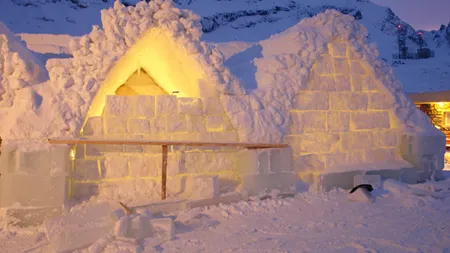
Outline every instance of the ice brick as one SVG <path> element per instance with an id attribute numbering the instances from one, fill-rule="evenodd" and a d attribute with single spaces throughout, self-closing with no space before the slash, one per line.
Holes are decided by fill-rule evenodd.
<path id="1" fill-rule="evenodd" d="M 181 174 L 185 172 L 185 165 L 184 167 L 185 158 L 183 153 L 170 153 L 168 154 L 167 163 L 167 175 L 170 176 L 175 176 L 179 174 Z M 162 168 L 162 156 L 161 154 L 157 154 L 150 157 L 151 161 L 151 163 L 154 167 L 150 168 L 150 175 L 161 175 L 159 174 Z"/>
<path id="2" fill-rule="evenodd" d="M 105 116 L 111 117 L 118 116 L 123 116 L 132 115 L 133 113 L 133 103 L 130 97 L 126 96 L 107 95 L 106 98 L 105 108 L 104 110 Z"/>
<path id="3" fill-rule="evenodd" d="M 127 132 L 127 118 L 125 117 L 105 117 L 104 120 L 105 120 L 105 124 L 106 134 L 110 135 L 111 134 L 126 134 Z"/>
<path id="4" fill-rule="evenodd" d="M 150 221 L 151 226 L 153 230 L 153 235 L 159 238 L 167 240 L 172 240 L 175 234 L 175 226 L 173 220 L 170 218 L 160 218 L 158 219 L 154 219 Z"/>
<path id="5" fill-rule="evenodd" d="M 129 160 L 129 168 L 130 176 L 133 177 L 140 177 L 157 176 L 159 171 L 151 169 L 155 167 L 152 163 L 151 157 L 140 155 L 139 156 L 135 156 L 130 159 Z M 152 171 L 151 175 L 150 171 Z"/>
<path id="6" fill-rule="evenodd" d="M 21 150 L 16 151 L 16 160 L 15 164 L 16 166 L 15 170 L 20 173 L 46 175 L 50 175 L 50 163 L 51 159 L 49 150 L 45 149 L 44 150 L 28 151 L 30 152 L 23 151 L 19 151 Z"/>
<path id="7" fill-rule="evenodd" d="M 324 112 L 307 111 L 301 113 L 301 119 L 303 127 L 303 132 L 305 133 L 309 133 L 326 132 L 327 122 L 327 114 L 328 113 Z"/>
<path id="8" fill-rule="evenodd" d="M 104 171 L 102 176 L 105 178 L 120 178 L 128 176 L 129 172 L 128 167 L 128 161 L 130 160 L 128 156 L 112 155 L 107 155 L 105 159 L 105 171 Z"/>
<path id="9" fill-rule="evenodd" d="M 178 113 L 182 114 L 197 115 L 202 115 L 203 113 L 203 104 L 201 99 L 197 98 L 179 98 L 178 101 Z"/>
<path id="10" fill-rule="evenodd" d="M 310 79 L 306 87 L 307 90 L 316 91 L 329 91 L 330 89 L 332 92 L 335 88 L 335 82 L 334 75 L 321 76 L 317 76 L 313 75 L 316 73 L 312 72 L 310 76 Z"/>
<path id="11" fill-rule="evenodd" d="M 350 114 L 349 112 L 331 111 L 329 113 L 328 111 L 327 126 L 327 131 L 330 132 L 346 132 L 349 130 L 350 126 Z"/>
<path id="12" fill-rule="evenodd" d="M 77 159 L 74 161 L 74 165 L 73 178 L 80 181 L 87 180 L 96 180 L 100 179 L 99 169 L 98 164 L 99 162 L 96 160 L 85 160 Z"/>
<path id="13" fill-rule="evenodd" d="M 152 130 L 150 122 L 150 120 L 148 119 L 130 118 L 132 119 L 128 119 L 128 133 L 141 134 L 149 134 L 153 133 Z"/>
<path id="14" fill-rule="evenodd" d="M 240 175 L 257 174 L 269 174 L 269 152 L 267 149 L 259 150 L 253 149 L 251 150 L 243 150 L 237 153 L 238 161 L 237 166 L 237 170 Z"/>
<path id="15" fill-rule="evenodd" d="M 156 99 L 156 114 L 157 116 L 162 115 L 176 115 L 177 113 L 177 98 L 176 96 L 168 95 L 160 95 L 155 97 Z"/>
<path id="16" fill-rule="evenodd" d="M 133 114 L 137 117 L 143 117 L 150 118 L 155 116 L 155 97 L 153 96 L 135 96 L 132 98 L 134 98 L 136 102 L 135 110 L 135 114 Z"/>
<path id="17" fill-rule="evenodd" d="M 129 233 L 127 237 L 139 240 L 148 237 L 152 236 L 152 227 L 150 223 L 150 219 L 148 217 L 140 216 L 136 216 L 132 218 L 130 226 Z"/>
<path id="18" fill-rule="evenodd" d="M 380 163 L 380 162 L 396 160 L 397 158 L 397 154 L 398 152 L 396 148 L 378 148 L 380 149 L 375 149 L 366 151 L 365 158 L 367 162 L 372 163 Z"/>
<path id="19" fill-rule="evenodd" d="M 3 207 L 9 206 L 15 203 L 19 203 L 23 206 L 61 206 L 67 199 L 68 194 L 67 187 L 67 176 L 46 176 L 30 175 L 8 174 L 4 174 L 1 178 L 0 190 L 1 200 L 0 205 Z"/>
<path id="20" fill-rule="evenodd" d="M 387 112 L 351 112 L 351 116 L 350 127 L 351 130 L 377 129 L 382 129 L 389 128 L 390 126 L 390 122 L 389 113 Z"/>
<path id="21" fill-rule="evenodd" d="M 298 93 L 297 94 L 296 101 L 293 107 L 293 109 L 302 110 L 328 110 L 329 108 L 329 103 L 328 93 L 326 92 L 302 91 Z"/>
<path id="22" fill-rule="evenodd" d="M 292 153 L 292 149 L 293 148 L 289 147 L 288 148 L 284 148 L 270 149 L 270 155 L 269 159 L 270 163 L 270 171 L 273 172 L 283 172 L 288 171 L 286 172 L 292 171 L 292 162 L 293 158 Z"/>
<path id="23" fill-rule="evenodd" d="M 347 153 L 343 153 L 339 152 L 338 153 L 334 153 L 325 155 L 325 166 L 327 171 L 342 167 L 348 165 L 348 157 Z"/>
<path id="24" fill-rule="evenodd" d="M 369 104 L 368 109 L 373 110 L 386 110 L 394 108 L 395 105 L 395 101 L 392 95 L 384 93 L 378 92 L 371 92 L 373 93 L 369 93 Z"/>
<path id="25" fill-rule="evenodd" d="M 335 93 L 330 93 L 330 109 L 333 110 L 367 110 L 368 104 L 368 98 L 366 94 L 360 93 L 342 92 L 339 92 Z"/>
<path id="26" fill-rule="evenodd" d="M 342 133 L 341 136 L 342 142 L 342 146 L 343 150 L 354 150 L 369 149 L 373 147 L 373 135 L 371 131 L 364 131 L 360 132 L 354 132 Z"/>
<path id="27" fill-rule="evenodd" d="M 106 234 L 111 231 L 114 225 L 114 221 L 110 217 L 111 207 L 107 204 L 95 204 L 71 212 L 62 216 L 49 219 L 45 221 L 45 228 L 48 240 L 51 246 L 55 252 L 71 252 L 77 249 L 87 247 Z"/>
<path id="28" fill-rule="evenodd" d="M 257 195 L 261 193 L 269 192 L 275 189 L 279 190 L 282 192 L 289 192 L 293 189 L 295 189 L 296 177 L 293 173 L 274 173 L 276 174 L 260 175 L 245 175 L 241 176 L 241 184 L 240 189 L 243 191 L 247 191 L 249 195 Z"/>
<path id="29" fill-rule="evenodd" d="M 334 70 L 336 75 L 348 75 L 350 74 L 348 60 L 344 58 L 334 58 L 333 61 Z"/>
<path id="30" fill-rule="evenodd" d="M 330 87 L 329 90 L 332 91 L 351 91 L 351 80 L 350 76 L 338 75 L 336 75 L 335 78 L 335 82 L 334 87 Z"/>
<path id="31" fill-rule="evenodd" d="M 228 170 L 230 171 L 235 169 L 237 165 L 237 158 L 235 153 L 229 152 L 186 152 L 186 171 L 189 173 L 194 173 L 215 172 Z"/>
<path id="32" fill-rule="evenodd" d="M 218 197 L 220 193 L 220 189 L 219 180 L 218 176 L 212 176 L 203 175 L 199 176 L 188 176 L 186 180 L 186 188 L 185 195 L 190 199 L 202 199 L 213 198 Z"/>
<path id="33" fill-rule="evenodd" d="M 187 131 L 190 132 L 206 132 L 205 120 L 204 116 L 198 115 L 188 115 L 186 116 L 187 124 Z"/>
<path id="34" fill-rule="evenodd" d="M 332 152 L 339 148 L 339 144 L 340 138 L 339 134 L 329 133 L 314 133 L 312 134 L 304 134 L 296 136 L 288 136 L 287 139 L 288 143 L 292 146 L 297 147 L 294 151 L 294 155 L 295 154 L 299 155 L 303 153 L 325 153 Z"/>
<path id="35" fill-rule="evenodd" d="M 187 122 L 186 115 L 182 115 L 172 114 L 174 115 L 169 115 L 167 116 L 166 127 L 167 132 L 187 132 Z"/>
<path id="36" fill-rule="evenodd" d="M 399 143 L 399 134 L 400 134 L 399 130 L 393 130 L 381 130 L 375 131 L 373 132 L 374 140 L 374 147 L 396 147 Z"/>

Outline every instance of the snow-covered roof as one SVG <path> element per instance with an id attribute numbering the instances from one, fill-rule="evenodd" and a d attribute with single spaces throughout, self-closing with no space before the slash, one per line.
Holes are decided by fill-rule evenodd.
<path id="1" fill-rule="evenodd" d="M 366 43 L 367 31 L 363 26 L 356 23 L 352 17 L 330 10 L 302 21 L 289 29 L 251 47 L 258 52 L 251 60 L 255 75 L 232 72 L 224 63 L 225 59 L 217 47 L 200 40 L 201 30 L 198 16 L 189 11 L 175 8 L 170 1 L 156 0 L 148 3 L 142 1 L 134 7 L 125 7 L 117 1 L 112 8 L 101 11 L 102 27 L 94 26 L 92 32 L 71 42 L 73 59 L 52 59 L 45 64 L 49 72 L 50 82 L 35 88 L 44 100 L 28 102 L 26 106 L 7 111 L 11 124 L 0 126 L 0 136 L 5 139 L 35 138 L 77 135 L 86 117 L 99 115 L 102 109 L 91 105 L 103 105 L 105 96 L 111 93 L 141 66 L 169 93 L 174 89 L 182 91 L 181 96 L 201 96 L 213 93 L 219 95 L 226 111 L 233 124 L 238 130 L 241 141 L 281 142 L 287 130 L 289 114 L 299 90 L 306 85 L 312 67 L 331 41 L 339 40 L 347 42 L 355 55 L 372 66 L 376 76 L 396 102 L 396 114 L 405 127 L 415 131 L 432 127 L 422 114 L 418 113 L 410 99 L 406 97 L 399 82 L 395 80 L 390 67 L 378 59 L 378 52 L 375 45 Z M 178 63 L 177 70 L 167 66 L 168 60 Z M 255 89 L 246 90 L 245 86 L 252 81 Z M 169 79 L 179 73 L 183 79 Z M 26 116 L 30 109 L 34 117 Z"/>

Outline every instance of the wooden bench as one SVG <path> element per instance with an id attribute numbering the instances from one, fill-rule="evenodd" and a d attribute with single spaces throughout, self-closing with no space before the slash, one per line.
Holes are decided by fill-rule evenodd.
<path id="1" fill-rule="evenodd" d="M 167 166 L 168 148 L 170 146 L 190 146 L 203 147 L 207 146 L 216 147 L 233 147 L 251 149 L 278 148 L 287 148 L 289 144 L 279 144 L 257 143 L 243 143 L 221 142 L 198 142 L 176 141 L 162 141 L 140 140 L 117 140 L 95 139 L 86 139 L 81 138 L 77 139 L 48 139 L 49 144 L 58 144 L 75 145 L 80 144 L 103 145 L 154 145 L 162 147 L 162 174 L 161 180 L 162 190 L 161 197 L 163 200 L 166 199 Z"/>

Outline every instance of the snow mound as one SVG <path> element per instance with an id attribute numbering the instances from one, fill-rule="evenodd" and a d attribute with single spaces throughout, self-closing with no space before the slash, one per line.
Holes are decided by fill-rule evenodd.
<path id="1" fill-rule="evenodd" d="M 20 37 L 16 36 L 0 21 L 0 108 L 11 107 L 13 106 L 15 97 L 17 92 L 25 87 L 42 82 L 45 78 L 47 73 L 45 68 L 33 54 L 32 52 L 27 49 L 23 42 L 21 42 Z"/>

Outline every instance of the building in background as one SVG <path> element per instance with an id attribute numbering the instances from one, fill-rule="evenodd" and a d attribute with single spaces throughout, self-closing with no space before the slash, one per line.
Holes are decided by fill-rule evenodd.
<path id="1" fill-rule="evenodd" d="M 447 138 L 447 148 L 450 148 L 450 90 L 446 90 L 447 91 L 417 93 L 415 94 L 409 94 L 410 99 L 412 100 L 419 109 L 429 116 L 431 121 L 433 125 L 446 134 Z"/>

